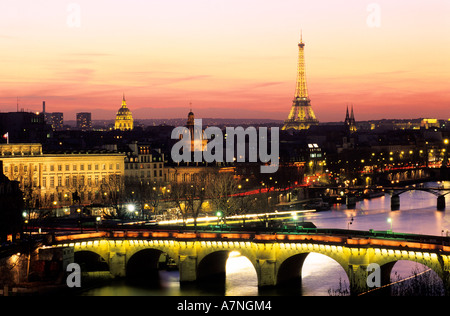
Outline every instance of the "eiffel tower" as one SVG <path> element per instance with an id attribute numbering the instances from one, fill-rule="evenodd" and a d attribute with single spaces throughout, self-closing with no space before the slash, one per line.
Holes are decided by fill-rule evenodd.
<path id="1" fill-rule="evenodd" d="M 309 129 L 313 125 L 318 125 L 319 123 L 314 114 L 308 94 L 306 81 L 305 66 L 304 50 L 305 44 L 303 44 L 302 35 L 300 41 L 298 45 L 299 49 L 298 67 L 297 82 L 295 96 L 290 113 L 287 120 L 284 123 L 282 130 L 291 130 L 289 129 L 300 130 Z"/>

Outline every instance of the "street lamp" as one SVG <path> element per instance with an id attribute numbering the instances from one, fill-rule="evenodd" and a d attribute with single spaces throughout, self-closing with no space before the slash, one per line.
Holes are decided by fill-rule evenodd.
<path id="1" fill-rule="evenodd" d="M 447 149 L 449 143 L 449 139 L 444 139 L 445 148 L 444 151 L 444 158 L 443 158 L 444 160 L 442 165 L 443 167 L 447 167 L 448 160 L 448 156 Z"/>
<path id="2" fill-rule="evenodd" d="M 221 211 L 217 211 L 216 213 L 217 219 L 217 225 L 219 225 L 221 217 L 223 216 L 223 213 Z"/>
<path id="3" fill-rule="evenodd" d="M 391 227 L 390 231 L 392 232 L 392 228 L 393 224 L 392 218 L 389 217 L 387 220 L 388 223 L 390 223 Z"/>

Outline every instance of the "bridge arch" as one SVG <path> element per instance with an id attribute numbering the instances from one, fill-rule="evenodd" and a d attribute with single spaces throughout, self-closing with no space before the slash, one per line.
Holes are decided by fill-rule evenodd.
<path id="1" fill-rule="evenodd" d="M 232 251 L 226 250 L 221 250 L 219 251 L 215 251 L 210 253 L 205 256 L 198 262 L 197 269 L 197 277 L 198 281 L 213 280 L 221 280 L 219 281 L 225 280 L 226 270 L 226 263 L 231 252 Z"/>
<path id="2" fill-rule="evenodd" d="M 210 281 L 211 280 L 221 282 L 225 281 L 226 273 L 226 267 L 229 256 L 232 252 L 239 252 L 239 254 L 249 260 L 257 273 L 255 262 L 252 257 L 247 255 L 245 251 L 241 251 L 238 249 L 228 249 L 224 250 L 217 250 L 209 253 L 200 258 L 197 267 L 197 278 L 200 282 L 206 280 Z"/>
<path id="3" fill-rule="evenodd" d="M 94 251 L 88 250 L 82 250 L 74 252 L 74 262 L 80 265 L 81 271 L 85 272 L 102 271 L 109 271 L 109 266 L 106 260 L 100 255 Z"/>
<path id="4" fill-rule="evenodd" d="M 395 190 L 392 195 L 393 196 L 399 196 L 407 192 L 417 191 L 430 193 L 431 194 L 437 197 L 441 195 L 445 195 L 449 192 L 442 194 L 429 189 L 423 188 L 409 188 L 407 189 L 403 189 L 396 192 Z"/>
<path id="5" fill-rule="evenodd" d="M 127 260 L 125 273 L 127 278 L 135 279 L 139 278 L 144 279 L 150 279 L 157 278 L 158 274 L 158 266 L 159 260 L 163 252 L 157 249 L 147 248 L 149 249 L 143 249 L 136 252 Z"/>
<path id="6" fill-rule="evenodd" d="M 413 295 L 435 295 L 439 293 L 438 295 L 443 295 L 445 292 L 445 284 L 443 275 L 438 267 L 428 262 L 424 262 L 423 260 L 402 259 L 400 260 L 393 260 L 380 266 L 381 272 L 381 286 L 392 285 L 382 289 L 378 290 L 380 295 L 391 295 L 392 286 L 403 284 L 403 280 L 410 277 L 415 285 Z M 393 270 L 396 270 L 396 266 L 402 263 L 404 265 L 408 265 L 406 273 L 406 275 L 401 275 L 393 276 L 392 274 Z M 420 277 L 424 273 L 429 273 L 424 277 Z M 417 270 L 417 267 L 424 268 Z M 413 268 L 413 263 L 417 264 Z M 374 294 L 378 294 L 376 290 Z"/>
<path id="7" fill-rule="evenodd" d="M 310 254 L 315 254 L 327 258 L 330 262 L 332 261 L 341 268 L 343 274 L 347 276 L 347 280 L 343 280 L 348 284 L 350 283 L 348 275 L 346 272 L 347 265 L 340 262 L 339 258 L 334 258 L 330 255 L 319 252 L 312 251 L 310 252 L 301 252 L 290 256 L 280 263 L 277 274 L 277 285 L 280 286 L 296 287 L 302 285 L 302 274 L 305 262 Z M 336 275 L 337 281 L 340 276 Z"/>

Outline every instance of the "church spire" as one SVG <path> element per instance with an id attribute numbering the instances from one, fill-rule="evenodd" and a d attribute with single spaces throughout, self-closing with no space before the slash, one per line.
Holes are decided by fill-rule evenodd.
<path id="1" fill-rule="evenodd" d="M 349 107 L 347 104 L 345 123 L 344 123 L 347 130 L 350 134 L 356 132 L 357 130 L 356 123 L 354 115 L 353 104 L 351 106 L 351 114 L 349 114 Z"/>

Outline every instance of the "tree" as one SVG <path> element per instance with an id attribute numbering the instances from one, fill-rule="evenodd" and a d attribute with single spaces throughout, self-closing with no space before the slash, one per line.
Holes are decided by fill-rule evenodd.
<path id="1" fill-rule="evenodd" d="M 117 218 L 124 218 L 126 213 L 120 206 L 124 203 L 126 199 L 125 184 L 123 177 L 119 175 L 110 175 L 109 179 L 105 179 L 100 185 L 98 193 L 101 195 L 101 199 L 103 200 L 104 204 L 109 204 L 115 210 Z"/>
<path id="2" fill-rule="evenodd" d="M 204 172 L 201 172 L 190 177 L 189 181 L 179 182 L 172 182 L 170 185 L 170 190 L 169 197 L 176 208 L 180 209 L 184 222 L 191 215 L 194 219 L 194 227 L 197 227 L 197 219 L 202 209 L 203 203 L 205 202 L 207 195 L 207 187 L 211 181 L 210 175 Z"/>
<path id="3" fill-rule="evenodd" d="M 217 211 L 221 212 L 223 217 L 225 217 L 235 213 L 238 208 L 236 202 L 236 198 L 235 196 L 238 192 L 238 185 L 237 181 L 234 177 L 234 174 L 228 173 L 223 173 L 217 172 L 212 175 L 214 180 L 209 183 L 207 193 L 210 198 L 212 203 Z"/>

